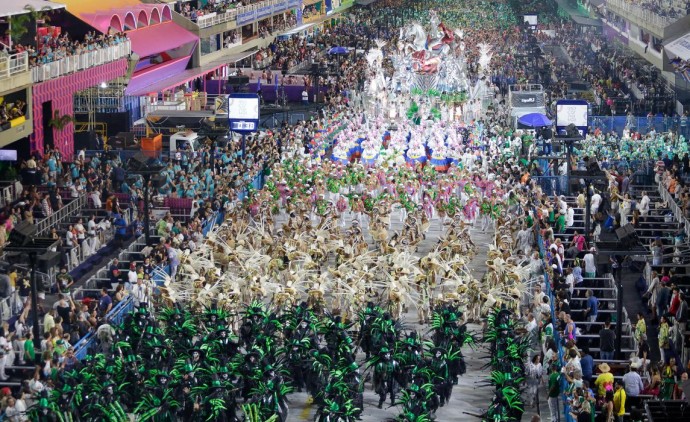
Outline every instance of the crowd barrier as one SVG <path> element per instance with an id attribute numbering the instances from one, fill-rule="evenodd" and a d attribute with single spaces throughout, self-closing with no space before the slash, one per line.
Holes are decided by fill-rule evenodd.
<path id="1" fill-rule="evenodd" d="M 55 226 L 68 218 L 81 212 L 87 203 L 87 194 L 82 195 L 73 199 L 59 210 L 54 212 L 49 216 L 41 220 L 36 223 L 36 230 L 37 228 L 36 236 L 40 237 L 41 236 L 46 235 L 49 229 Z"/>
<path id="2" fill-rule="evenodd" d="M 657 14 L 650 10 L 631 3 L 626 0 L 606 0 L 606 7 L 607 7 L 623 16 L 633 17 L 638 20 L 645 23 L 649 27 L 653 27 L 658 33 L 663 34 L 663 29 L 667 26 L 676 21 L 679 18 L 668 17 Z"/>
<path id="3" fill-rule="evenodd" d="M 95 50 L 83 52 L 82 54 L 67 57 L 48 63 L 38 65 L 32 69 L 32 80 L 35 83 L 57 78 L 72 73 L 114 61 L 128 56 L 131 52 L 131 43 L 128 39 L 118 44 Z"/>
<path id="4" fill-rule="evenodd" d="M 128 296 L 110 310 L 104 319 L 110 324 L 121 324 L 128 313 L 133 310 L 134 306 L 133 300 L 131 296 Z M 74 354 L 77 359 L 81 361 L 88 355 L 92 353 L 93 349 L 96 344 L 97 337 L 97 332 L 95 331 L 89 333 L 80 339 L 74 346 Z"/>
<path id="5" fill-rule="evenodd" d="M 687 218 L 685 218 L 683 213 L 681 209 L 675 199 L 670 193 L 663 183 L 659 183 L 658 188 L 662 201 L 667 203 L 672 212 L 674 217 L 678 223 L 682 224 L 685 233 L 690 239 L 690 223 Z"/>
<path id="6" fill-rule="evenodd" d="M 622 136 L 625 129 L 641 133 L 642 134 L 647 134 L 653 130 L 658 133 L 672 131 L 679 133 L 687 138 L 690 131 L 689 122 L 685 119 L 685 126 L 679 117 L 663 116 L 646 117 L 630 116 L 620 115 L 622 116 L 590 116 L 588 120 L 588 124 L 592 131 L 598 129 L 605 133 L 615 132 L 618 136 Z"/>
<path id="7" fill-rule="evenodd" d="M 559 361 L 559 365 L 563 368 L 564 362 L 564 350 L 560 340 L 560 335 L 556 328 L 555 301 L 555 297 L 551 287 L 549 277 L 543 260 L 542 265 L 545 293 L 549 297 L 551 310 L 551 317 L 554 326 L 553 333 L 553 337 L 558 349 Z M 536 230 L 536 237 L 540 255 L 544 261 L 547 255 L 546 252 L 543 239 L 538 224 Z M 570 416 L 569 408 L 567 398 L 565 394 L 562 394 L 563 406 L 566 422 L 575 422 Z M 565 377 L 561 377 L 561 386 L 563 392 L 567 387 L 567 381 Z M 534 214 L 537 215 L 536 209 L 534 209 Z"/>
<path id="8" fill-rule="evenodd" d="M 20 53 L 14 54 L 2 57 L 0 57 L 0 80 L 7 78 L 16 74 L 28 71 L 28 52 L 22 52 Z"/>

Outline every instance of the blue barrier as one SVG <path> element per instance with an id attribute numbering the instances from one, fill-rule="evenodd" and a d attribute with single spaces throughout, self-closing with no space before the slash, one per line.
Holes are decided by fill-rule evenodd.
<path id="1" fill-rule="evenodd" d="M 657 132 L 666 132 L 670 130 L 677 132 L 683 129 L 687 131 L 687 127 L 683 128 L 680 125 L 680 118 L 667 116 L 669 117 L 657 116 L 649 117 L 627 116 L 624 115 L 620 116 L 590 116 L 588 120 L 588 124 L 592 131 L 598 129 L 605 133 L 615 132 L 621 137 L 625 128 L 643 134 L 647 134 L 653 130 Z"/>
<path id="2" fill-rule="evenodd" d="M 562 368 L 564 361 L 564 351 L 560 341 L 560 337 L 557 330 L 555 312 L 555 298 L 552 290 L 544 261 L 542 261 L 544 272 L 545 293 L 547 294 L 550 300 L 551 316 L 553 327 L 553 337 L 557 347 L 559 358 L 559 363 Z M 542 260 L 545 260 L 547 256 L 542 236 L 537 225 L 537 243 Z M 564 392 L 562 396 L 565 419 L 566 422 L 574 422 L 570 415 L 568 402 L 566 394 Z M 565 391 L 568 385 L 566 378 L 561 376 L 561 386 L 563 391 Z M 533 211 L 536 216 L 536 209 Z"/>
<path id="3" fill-rule="evenodd" d="M 120 324 L 123 322 L 126 315 L 133 310 L 134 306 L 133 299 L 129 296 L 128 296 L 119 303 L 106 315 L 105 320 L 109 324 Z M 90 353 L 92 348 L 94 347 L 97 340 L 95 332 L 91 332 L 79 340 L 74 346 L 75 356 L 78 360 L 82 360 Z"/>
<path id="4" fill-rule="evenodd" d="M 535 181 L 541 188 L 543 193 L 549 196 L 566 194 L 568 187 L 568 180 L 567 176 L 532 176 L 531 179 Z"/>

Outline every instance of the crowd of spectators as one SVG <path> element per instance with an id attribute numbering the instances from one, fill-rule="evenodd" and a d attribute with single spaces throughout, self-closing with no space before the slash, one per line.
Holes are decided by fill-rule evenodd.
<path id="1" fill-rule="evenodd" d="M 227 32 L 222 35 L 224 35 L 223 42 L 224 48 L 228 48 L 238 44 L 242 42 L 241 35 L 241 34 L 238 30 L 234 29 L 232 30 Z"/>
<path id="2" fill-rule="evenodd" d="M 14 45 L 15 53 L 27 51 L 29 56 L 29 64 L 33 67 L 60 60 L 67 57 L 76 56 L 92 51 L 120 44 L 127 39 L 125 33 L 100 34 L 90 31 L 85 36 L 83 40 L 73 40 L 67 32 L 57 35 L 49 34 L 44 36 L 37 42 L 37 46 L 18 44 Z"/>
<path id="3" fill-rule="evenodd" d="M 573 24 L 563 24 L 556 31 L 555 42 L 564 46 L 573 64 L 567 62 L 553 63 L 552 68 L 557 79 L 563 84 L 573 78 L 568 77 L 573 69 L 577 69 L 579 80 L 588 82 L 599 99 L 604 114 L 624 115 L 631 111 L 635 114 L 645 114 L 653 108 L 655 112 L 666 112 L 672 115 L 674 104 L 663 79 L 658 72 L 651 72 L 642 60 L 607 43 L 603 35 L 595 32 L 580 33 Z M 565 92 L 556 92 L 553 98 L 558 98 Z"/>
<path id="4" fill-rule="evenodd" d="M 670 23 L 687 15 L 690 14 L 690 2 L 686 0 L 654 1 L 656 0 L 626 0 L 626 3 L 637 6 L 646 11 L 666 19 Z"/>
<path id="5" fill-rule="evenodd" d="M 194 22 L 200 17 L 213 13 L 221 14 L 231 9 L 257 3 L 263 0 L 243 0 L 239 1 L 229 0 L 208 0 L 204 6 L 200 8 L 194 7 L 191 3 L 193 2 L 189 1 L 177 2 L 175 6 L 176 11 Z"/>
<path id="6" fill-rule="evenodd" d="M 309 19 L 316 18 L 323 15 L 319 8 L 315 4 L 305 6 L 302 13 L 303 21 L 308 21 Z"/>
<path id="7" fill-rule="evenodd" d="M 0 125 L 7 123 L 12 120 L 20 117 L 25 115 L 26 103 L 22 100 L 19 99 L 11 103 L 0 103 Z"/>

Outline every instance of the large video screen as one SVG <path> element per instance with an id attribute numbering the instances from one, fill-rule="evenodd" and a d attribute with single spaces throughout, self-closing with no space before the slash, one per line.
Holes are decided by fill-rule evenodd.
<path id="1" fill-rule="evenodd" d="M 538 16 L 534 14 L 525 14 L 527 15 L 523 15 L 523 22 L 525 22 L 529 24 L 531 26 L 536 26 L 538 23 Z"/>
<path id="2" fill-rule="evenodd" d="M 9 150 L 1 149 L 0 152 L 0 161 L 17 161 L 18 153 L 17 155 L 17 150 Z"/>
<path id="3" fill-rule="evenodd" d="M 228 116 L 230 119 L 241 120 L 258 120 L 260 116 L 259 102 L 259 98 L 236 98 L 230 97 L 228 100 Z"/>
<path id="4" fill-rule="evenodd" d="M 557 103 L 557 117 L 556 115 L 557 126 L 562 127 L 568 126 L 572 124 L 578 127 L 587 127 L 588 119 L 588 104 L 563 104 Z"/>

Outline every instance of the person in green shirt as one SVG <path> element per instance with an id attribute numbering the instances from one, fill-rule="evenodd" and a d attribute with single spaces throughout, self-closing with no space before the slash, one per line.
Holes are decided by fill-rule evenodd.
<path id="1" fill-rule="evenodd" d="M 533 226 L 534 220 L 529 211 L 525 211 L 526 217 L 525 216 L 525 221 L 527 228 L 531 228 Z"/>
<path id="2" fill-rule="evenodd" d="M 566 228 L 566 219 L 564 214 L 559 211 L 558 217 L 556 219 L 555 226 L 557 233 L 564 233 Z"/>
<path id="3" fill-rule="evenodd" d="M 548 403 L 550 411 L 552 421 L 560 420 L 560 412 L 559 403 L 558 399 L 561 393 L 561 386 L 560 371 L 558 367 L 554 365 L 550 365 L 550 373 L 548 381 Z"/>
<path id="4" fill-rule="evenodd" d="M 24 357 L 26 362 L 32 363 L 36 363 L 35 356 L 35 351 L 33 341 L 33 333 L 29 329 L 23 336 L 25 340 L 24 343 Z"/>

